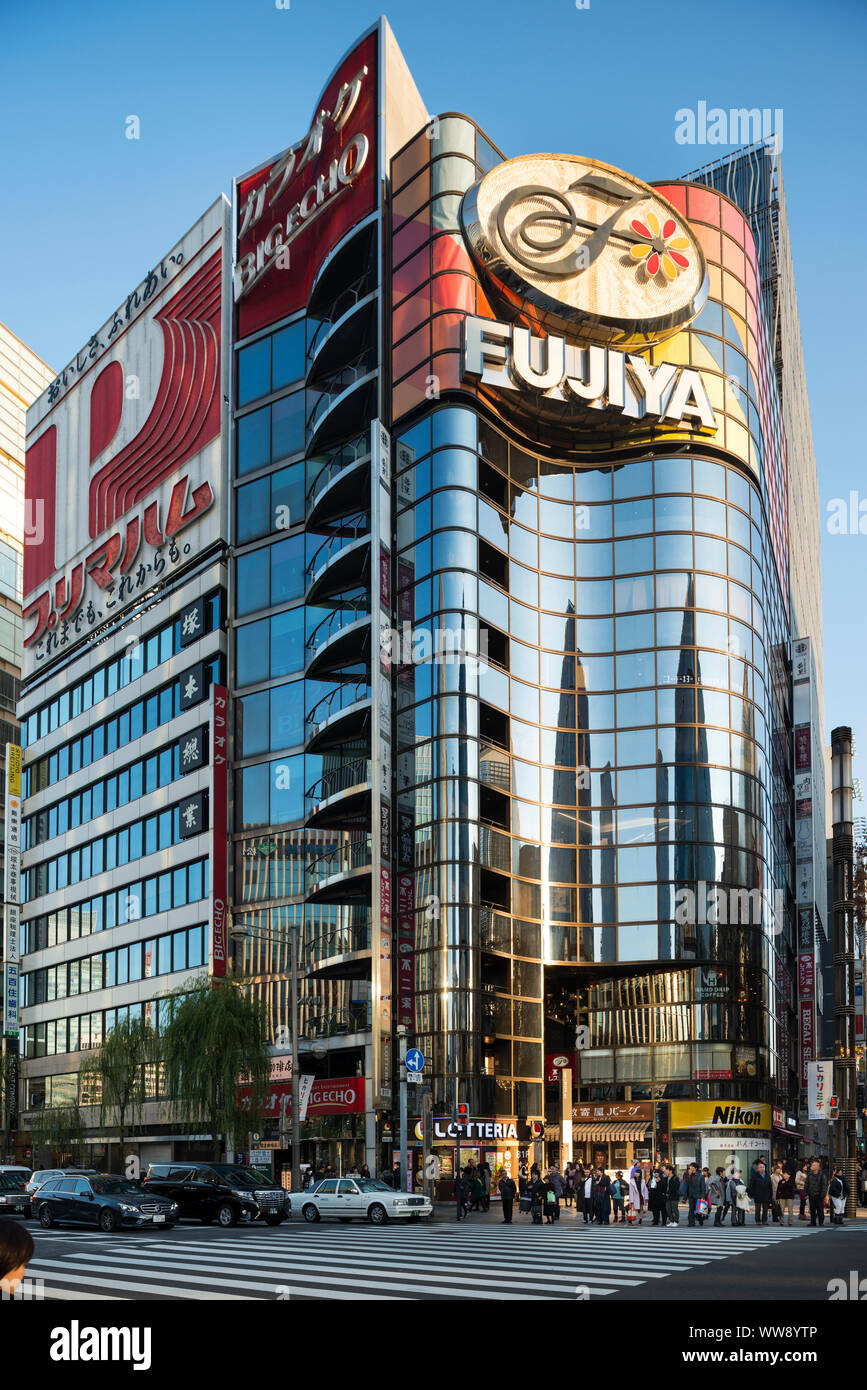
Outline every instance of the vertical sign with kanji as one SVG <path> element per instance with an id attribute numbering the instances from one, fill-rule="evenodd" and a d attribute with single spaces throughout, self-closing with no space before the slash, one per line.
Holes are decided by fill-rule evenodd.
<path id="1" fill-rule="evenodd" d="M 210 900 L 211 923 L 210 974 L 221 977 L 226 974 L 228 950 L 227 896 L 228 892 L 227 863 L 227 765 L 228 743 L 228 691 L 220 685 L 212 685 L 210 695 L 210 737 L 211 759 L 210 792 L 211 847 Z"/>
<path id="2" fill-rule="evenodd" d="M 20 956 L 19 935 L 21 834 L 21 778 L 22 752 L 20 746 L 6 743 L 5 826 L 4 909 L 3 954 L 4 965 L 3 1014 L 3 1032 L 6 1037 L 17 1039 L 19 1031 L 18 981 Z"/>

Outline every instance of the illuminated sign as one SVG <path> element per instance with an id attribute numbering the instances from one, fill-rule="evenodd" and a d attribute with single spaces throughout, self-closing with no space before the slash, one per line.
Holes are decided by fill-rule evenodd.
<path id="1" fill-rule="evenodd" d="M 738 1103 L 703 1101 L 687 1101 L 683 1102 L 671 1102 L 671 1130 L 699 1128 L 731 1128 L 751 1130 L 770 1130 L 772 1125 L 771 1105 L 754 1102 L 742 1102 Z"/>

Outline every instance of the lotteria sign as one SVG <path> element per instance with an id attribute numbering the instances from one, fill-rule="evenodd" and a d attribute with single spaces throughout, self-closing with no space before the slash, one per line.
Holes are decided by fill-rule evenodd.
<path id="1" fill-rule="evenodd" d="M 770 1105 L 756 1102 L 671 1102 L 671 1130 L 688 1129 L 721 1128 L 754 1131 L 769 1131 L 772 1126 L 772 1110 Z"/>
<path id="2" fill-rule="evenodd" d="M 459 1131 L 461 1139 L 468 1142 L 491 1141 L 518 1141 L 518 1126 L 516 1121 L 480 1119 L 472 1119 L 460 1127 L 443 1116 L 432 1121 L 432 1137 L 434 1142 L 457 1139 Z M 420 1119 L 415 1126 L 415 1137 L 420 1143 L 423 1139 L 422 1123 Z"/>

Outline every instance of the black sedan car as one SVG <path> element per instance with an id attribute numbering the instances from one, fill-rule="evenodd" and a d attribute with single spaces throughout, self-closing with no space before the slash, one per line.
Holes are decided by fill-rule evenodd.
<path id="1" fill-rule="evenodd" d="M 109 1174 L 95 1174 L 91 1176 L 53 1178 L 44 1184 L 32 1198 L 32 1211 L 43 1227 L 48 1229 L 57 1224 L 70 1224 L 94 1226 L 107 1233 L 126 1227 L 174 1226 L 178 1216 L 177 1203 L 147 1192 L 140 1182 L 122 1176 Z"/>
<path id="2" fill-rule="evenodd" d="M 25 1216 L 30 1216 L 30 1196 L 23 1181 L 11 1174 L 5 1173 L 0 1173 L 0 1216 L 20 1215 Z"/>

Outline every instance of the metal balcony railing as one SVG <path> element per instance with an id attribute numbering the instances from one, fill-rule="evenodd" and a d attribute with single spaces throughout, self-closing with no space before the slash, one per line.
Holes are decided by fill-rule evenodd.
<path id="1" fill-rule="evenodd" d="M 368 433 L 362 433 L 347 443 L 342 444 L 326 454 L 321 467 L 307 489 L 306 500 L 309 509 L 330 481 L 346 467 L 369 454 L 370 442 Z"/>
<path id="2" fill-rule="evenodd" d="M 312 631 L 306 642 L 306 651 L 309 658 L 331 637 L 345 627 L 349 626 L 363 616 L 370 616 L 369 595 L 363 593 L 356 596 L 341 596 L 341 602 L 344 606 L 328 612 Z"/>
<path id="3" fill-rule="evenodd" d="M 368 682 L 358 681 L 339 685 L 322 697 L 304 717 L 308 738 L 339 711 L 371 697 L 372 691 Z"/>
<path id="4" fill-rule="evenodd" d="M 372 778 L 372 760 L 368 758 L 360 758 L 328 770 L 307 790 L 305 798 L 308 806 L 315 805 L 348 788 L 370 782 Z"/>
<path id="5" fill-rule="evenodd" d="M 308 891 L 314 890 L 317 884 L 338 874 L 368 865 L 372 862 L 372 845 L 370 833 L 350 836 L 337 845 L 330 847 L 306 865 L 306 879 Z"/>
<path id="6" fill-rule="evenodd" d="M 313 968 L 330 959 L 370 949 L 371 936 L 370 921 L 334 928 L 318 934 L 303 944 L 299 962 L 303 968 Z"/>
<path id="7" fill-rule="evenodd" d="M 370 374 L 376 367 L 376 354 L 373 349 L 367 348 L 353 359 L 345 364 L 329 378 L 318 386 L 319 394 L 308 415 L 306 425 L 308 438 L 314 436 L 321 421 L 335 400 L 339 396 L 357 381 Z"/>
<path id="8" fill-rule="evenodd" d="M 362 299 L 372 293 L 377 286 L 367 268 L 358 277 L 341 291 L 332 302 L 327 316 L 321 318 L 307 348 L 308 362 L 312 365 L 319 347 L 336 322 Z"/>
<path id="9" fill-rule="evenodd" d="M 370 531 L 370 517 L 368 511 L 360 511 L 342 519 L 340 532 L 326 537 L 314 553 L 306 567 L 306 576 L 308 580 L 341 550 Z"/>
<path id="10" fill-rule="evenodd" d="M 304 1032 L 307 1037 L 326 1037 L 369 1030 L 371 1026 L 372 1010 L 371 1004 L 367 1002 L 358 1002 L 343 1010 L 334 1010 L 310 1016 L 304 1025 Z"/>

